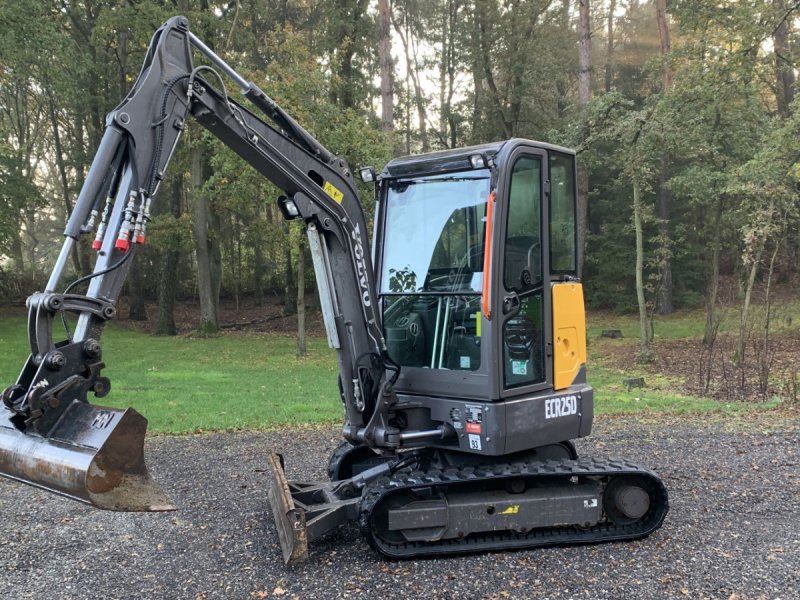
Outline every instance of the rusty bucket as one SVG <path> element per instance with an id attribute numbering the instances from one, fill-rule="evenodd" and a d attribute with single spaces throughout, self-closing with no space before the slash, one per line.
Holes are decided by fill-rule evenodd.
<path id="1" fill-rule="evenodd" d="M 144 440 L 148 421 L 134 409 L 123 410 L 92 405 L 75 399 L 45 437 L 35 433 L 23 433 L 11 422 L 12 413 L 0 404 L 0 476 L 19 481 L 107 510 L 152 512 L 175 510 L 175 506 L 149 475 L 144 459 Z"/>
<path id="2" fill-rule="evenodd" d="M 290 485 L 285 475 L 282 457 L 275 453 L 271 453 L 268 458 L 268 470 L 269 476 L 268 499 L 272 508 L 284 560 L 287 565 L 303 562 L 308 559 L 308 534 L 306 524 L 305 512 L 296 506 L 291 492 Z"/>

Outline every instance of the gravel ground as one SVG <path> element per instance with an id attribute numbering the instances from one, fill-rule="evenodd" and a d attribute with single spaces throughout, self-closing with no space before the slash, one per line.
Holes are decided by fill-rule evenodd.
<path id="1" fill-rule="evenodd" d="M 725 600 L 800 598 L 800 416 L 776 416 L 748 423 L 693 418 L 640 423 L 631 418 L 598 420 L 592 438 L 578 441 L 579 453 L 632 458 L 657 470 L 670 491 L 671 510 L 662 528 L 643 541 L 400 562 L 380 560 L 353 529 L 342 528 L 314 545 L 309 563 L 288 570 L 282 563 L 276 533 L 266 499 L 264 465 L 268 449 L 285 452 L 289 476 L 300 480 L 323 476 L 328 454 L 338 440 L 335 428 L 148 439 L 149 468 L 181 509 L 169 514 L 123 514 L 100 512 L 7 480 L 0 480 L 0 598 L 246 598 L 320 599 L 329 598 L 721 598 Z"/>

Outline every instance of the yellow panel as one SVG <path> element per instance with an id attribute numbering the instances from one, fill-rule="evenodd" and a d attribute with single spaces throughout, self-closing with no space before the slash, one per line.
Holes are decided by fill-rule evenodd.
<path id="1" fill-rule="evenodd" d="M 586 361 L 586 325 L 582 286 L 578 283 L 557 283 L 552 286 L 553 345 L 554 349 L 553 357 L 554 389 L 558 390 L 566 388 L 572 384 L 580 368 Z"/>

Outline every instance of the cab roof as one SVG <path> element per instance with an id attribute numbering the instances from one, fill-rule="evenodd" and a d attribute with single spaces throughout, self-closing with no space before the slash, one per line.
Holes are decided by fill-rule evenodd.
<path id="1" fill-rule="evenodd" d="M 410 155 L 393 159 L 385 166 L 380 178 L 395 178 L 462 170 L 471 169 L 470 156 L 480 154 L 492 159 L 505 149 L 510 151 L 514 147 L 521 145 L 527 145 L 546 150 L 551 150 L 574 155 L 574 150 L 552 144 L 519 138 L 509 140 L 440 151 L 417 155 Z"/>

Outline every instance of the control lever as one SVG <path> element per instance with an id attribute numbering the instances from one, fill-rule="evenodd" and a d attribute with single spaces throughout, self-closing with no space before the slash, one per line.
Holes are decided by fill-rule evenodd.
<path id="1" fill-rule="evenodd" d="M 505 296 L 503 302 L 503 311 L 506 316 L 513 312 L 515 314 L 519 311 L 521 304 L 518 294 L 516 292 L 512 292 Z"/>

